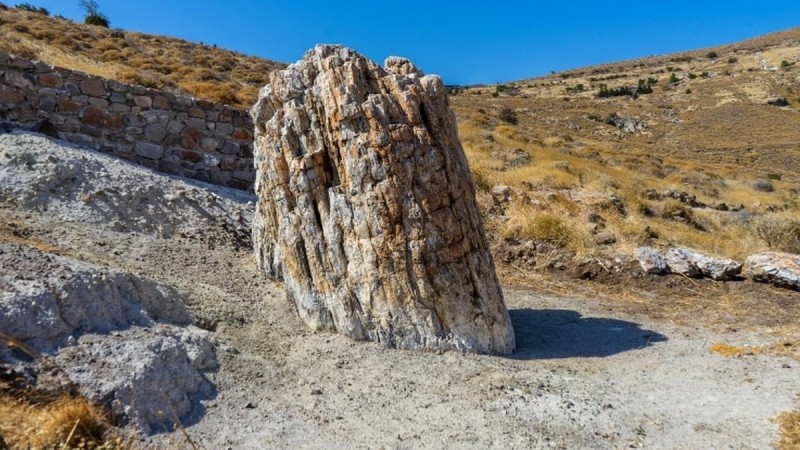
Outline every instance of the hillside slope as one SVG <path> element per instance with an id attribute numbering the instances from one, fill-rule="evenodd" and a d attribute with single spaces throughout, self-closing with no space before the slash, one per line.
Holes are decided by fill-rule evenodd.
<path id="1" fill-rule="evenodd" d="M 269 73 L 286 65 L 280 63 L 202 44 L 193 43 L 180 39 L 88 25 L 13 8 L 0 8 L 0 50 L 33 60 L 42 60 L 48 63 L 111 79 L 179 93 L 187 93 L 197 97 L 248 109 L 255 101 L 258 90 L 267 82 Z"/>
<path id="2" fill-rule="evenodd" d="M 561 257 L 611 255 L 605 262 L 613 267 L 613 254 L 630 254 L 637 245 L 681 245 L 737 259 L 768 248 L 800 252 L 800 180 L 797 131 L 800 127 L 800 28 L 719 47 L 595 66 L 501 85 L 453 90 L 452 105 L 459 119 L 459 131 L 488 214 L 487 224 L 501 253 L 510 243 L 545 242 L 568 252 Z M 0 50 L 93 74 L 248 108 L 271 71 L 285 65 L 178 39 L 101 28 L 12 8 L 0 9 Z M 489 191 L 500 184 L 511 187 L 509 205 L 493 205 Z M 770 101 L 786 98 L 788 106 L 769 106 Z"/>
<path id="3" fill-rule="evenodd" d="M 790 218 L 800 216 L 800 146 L 797 141 L 800 124 L 800 28 L 716 48 L 609 64 L 500 85 L 456 90 L 451 102 L 460 120 L 461 138 L 480 186 L 487 190 L 496 185 L 511 185 L 520 204 L 493 224 L 508 238 L 547 238 L 547 230 L 537 230 L 534 218 L 556 214 L 571 237 L 562 242 L 580 253 L 597 253 L 597 244 L 593 241 L 598 225 L 587 220 L 591 214 L 602 216 L 602 226 L 617 239 L 616 248 L 627 251 L 643 242 L 658 245 L 688 245 L 706 251 L 739 258 L 768 246 L 756 230 L 761 219 L 780 223 L 792 238 L 783 250 L 800 252 L 800 226 Z"/>

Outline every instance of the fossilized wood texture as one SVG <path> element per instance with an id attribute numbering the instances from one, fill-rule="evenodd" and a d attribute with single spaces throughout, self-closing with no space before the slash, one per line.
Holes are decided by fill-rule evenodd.
<path id="1" fill-rule="evenodd" d="M 256 127 L 256 192 L 259 198 L 252 232 L 259 265 L 271 278 L 282 279 L 301 319 L 313 329 L 335 331 L 353 338 L 379 341 L 387 346 L 414 349 L 455 349 L 483 353 L 507 354 L 514 350 L 514 335 L 476 204 L 473 184 L 444 87 L 439 76 L 425 76 L 407 59 L 391 57 L 382 68 L 350 49 L 338 46 L 317 46 L 289 68 L 273 73 L 252 111 Z"/>

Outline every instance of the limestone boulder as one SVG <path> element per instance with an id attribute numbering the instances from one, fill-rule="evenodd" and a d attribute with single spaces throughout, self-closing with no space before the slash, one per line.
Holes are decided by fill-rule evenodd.
<path id="1" fill-rule="evenodd" d="M 742 264 L 730 259 L 713 257 L 685 248 L 670 248 L 664 251 L 648 247 L 641 247 L 637 250 L 636 257 L 645 272 L 651 274 L 678 274 L 690 277 L 706 277 L 718 281 L 725 281 L 735 279 L 742 271 Z"/>
<path id="2" fill-rule="evenodd" d="M 636 258 L 640 264 L 641 267 L 644 272 L 650 274 L 661 274 L 668 273 L 668 267 L 661 253 L 656 249 L 649 247 L 639 247 L 636 252 Z"/>
<path id="3" fill-rule="evenodd" d="M 731 280 L 740 274 L 742 269 L 742 264 L 733 260 L 713 257 L 691 250 L 683 248 L 669 248 L 665 254 L 665 260 L 671 272 L 691 277 L 707 277 L 719 281 Z"/>
<path id="4" fill-rule="evenodd" d="M 259 265 L 269 277 L 283 280 L 289 297 L 296 305 L 299 316 L 311 329 L 335 331 L 355 339 L 377 341 L 389 347 L 413 349 L 458 349 L 471 352 L 505 354 L 514 350 L 514 335 L 476 204 L 473 183 L 457 134 L 455 117 L 448 103 L 447 92 L 439 76 L 425 75 L 407 59 L 391 57 L 382 68 L 351 49 L 323 44 L 307 52 L 301 61 L 271 75 L 251 113 L 256 125 L 255 150 L 257 209 L 253 225 L 254 246 Z"/>
<path id="5" fill-rule="evenodd" d="M 755 281 L 770 283 L 776 286 L 800 291 L 800 255 L 776 252 L 762 252 L 750 256 L 746 259 L 745 264 L 746 273 Z"/>

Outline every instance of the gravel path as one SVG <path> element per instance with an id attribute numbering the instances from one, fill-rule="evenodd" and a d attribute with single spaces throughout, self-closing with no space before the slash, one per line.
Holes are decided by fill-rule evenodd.
<path id="1" fill-rule="evenodd" d="M 199 326 L 214 331 L 219 370 L 205 374 L 214 387 L 214 394 L 196 400 L 191 414 L 182 419 L 190 436 L 205 448 L 770 448 L 778 432 L 771 418 L 796 407 L 800 381 L 796 360 L 764 355 L 729 359 L 709 352 L 712 343 L 754 344 L 767 337 L 758 332 L 718 334 L 701 325 L 677 325 L 630 312 L 623 301 L 548 296 L 525 290 L 504 289 L 520 349 L 509 357 L 387 350 L 370 343 L 353 342 L 338 336 L 308 332 L 300 323 L 280 286 L 262 279 L 256 268 L 245 236 L 254 199 L 243 193 L 161 175 L 127 163 L 38 136 L 0 134 L 0 243 L 28 246 L 169 285 L 181 293 Z M 153 446 L 182 439 L 174 431 L 146 438 Z"/>

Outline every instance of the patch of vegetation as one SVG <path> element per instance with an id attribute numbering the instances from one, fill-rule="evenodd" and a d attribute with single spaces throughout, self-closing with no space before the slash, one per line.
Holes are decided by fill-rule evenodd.
<path id="1" fill-rule="evenodd" d="M 800 221 L 791 219 L 779 214 L 770 214 L 755 219 L 752 224 L 752 231 L 755 236 L 766 244 L 771 249 L 796 254 L 800 253 Z"/>
<path id="2" fill-rule="evenodd" d="M 99 7 L 96 1 L 92 0 L 80 0 L 80 7 L 85 11 L 84 21 L 86 24 L 104 27 L 105 28 L 109 28 L 110 24 L 109 18 L 99 11 Z"/>
<path id="3" fill-rule="evenodd" d="M 775 189 L 773 185 L 770 181 L 766 180 L 756 180 L 753 184 L 753 188 L 758 191 L 765 192 L 773 192 Z"/>
<path id="4" fill-rule="evenodd" d="M 774 444 L 778 450 L 795 450 L 800 448 L 800 411 L 794 411 L 781 414 L 777 420 L 780 430 L 780 440 Z"/>
<path id="5" fill-rule="evenodd" d="M 569 87 L 565 88 L 566 93 L 569 94 L 575 94 L 579 93 L 584 92 L 585 88 L 583 84 L 579 83 L 580 84 L 577 84 L 573 87 Z"/>
<path id="6" fill-rule="evenodd" d="M 677 56 L 679 57 L 674 57 L 670 59 L 670 62 L 683 63 L 687 63 L 693 61 L 694 58 L 690 56 Z"/>
<path id="7" fill-rule="evenodd" d="M 704 56 L 709 59 L 714 59 L 718 58 L 719 55 L 714 51 L 710 51 Z"/>
<path id="8" fill-rule="evenodd" d="M 646 79 L 639 79 L 636 87 L 630 86 L 623 86 L 615 88 L 610 88 L 605 84 L 600 84 L 597 96 L 599 98 L 604 98 L 622 96 L 627 96 L 635 99 L 644 94 L 648 94 L 653 93 L 652 84 L 658 81 L 651 78 Z"/>
<path id="9" fill-rule="evenodd" d="M 499 115 L 498 114 L 499 119 L 510 124 L 514 125 L 518 125 L 518 117 L 515 111 L 510 108 L 506 107 L 501 109 Z"/>
<path id="10" fill-rule="evenodd" d="M 538 241 L 550 243 L 560 247 L 566 247 L 572 239 L 572 231 L 566 222 L 560 217 L 556 215 L 547 213 L 538 214 L 529 221 L 528 226 L 521 230 L 521 237 Z"/>
<path id="11" fill-rule="evenodd" d="M 726 61 L 730 64 L 734 64 L 738 62 L 738 58 L 736 57 L 731 57 Z"/>
<path id="12" fill-rule="evenodd" d="M 37 7 L 32 5 L 28 3 L 15 4 L 15 8 L 35 13 L 42 14 L 49 17 L 50 13 L 46 8 L 42 7 Z"/>
<path id="13" fill-rule="evenodd" d="M 268 80 L 270 72 L 284 65 L 275 62 L 209 46 L 202 46 L 179 39 L 148 35 L 141 33 L 87 26 L 80 22 L 55 18 L 16 9 L 0 10 L 3 34 L 0 44 L 1 51 L 34 61 L 46 57 L 46 63 L 78 70 L 93 75 L 154 88 L 167 90 L 209 100 L 222 99 L 233 106 L 248 108 L 255 102 L 258 91 Z M 208 84 L 222 85 L 221 89 L 213 88 Z M 18 31 L 16 27 L 24 27 L 24 31 Z M 44 48 L 56 50 L 43 52 Z"/>

